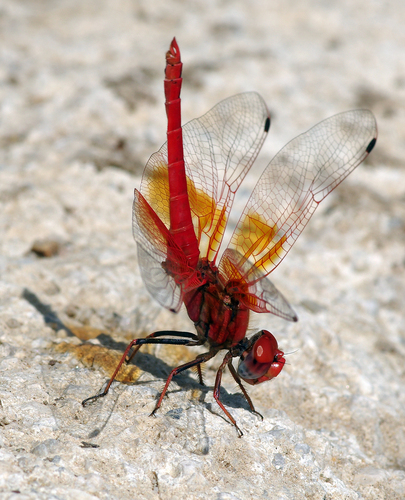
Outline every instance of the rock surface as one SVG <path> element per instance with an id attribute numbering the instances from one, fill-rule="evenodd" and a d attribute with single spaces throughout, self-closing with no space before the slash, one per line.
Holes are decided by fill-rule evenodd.
<path id="1" fill-rule="evenodd" d="M 0 426 L 1 498 L 116 499 L 384 499 L 405 499 L 405 332 L 403 318 L 405 290 L 405 169 L 405 60 L 403 56 L 405 5 L 402 1 L 282 2 L 177 1 L 77 0 L 44 1 L 2 0 L 0 7 L 1 38 L 0 61 Z M 324 202 L 286 260 L 271 277 L 290 301 L 301 320 L 292 325 L 266 314 L 254 317 L 252 332 L 264 326 L 275 334 L 281 347 L 290 354 L 280 378 L 249 390 L 263 421 L 253 415 L 228 374 L 224 375 L 222 398 L 245 434 L 240 440 L 211 397 L 218 359 L 210 361 L 205 373 L 207 387 L 201 389 L 191 371 L 177 378 L 155 419 L 148 417 L 170 368 L 193 355 L 184 348 L 144 349 L 121 379 L 135 383 L 115 385 L 107 398 L 83 409 L 81 400 L 98 392 L 129 340 L 162 328 L 194 330 L 183 309 L 177 316 L 161 309 L 146 292 L 137 267 L 136 248 L 131 235 L 132 190 L 139 185 L 143 164 L 166 139 L 162 84 L 165 52 L 174 34 L 180 43 L 184 65 L 183 121 L 200 115 L 221 99 L 238 92 L 256 90 L 266 99 L 273 118 L 270 136 L 235 205 L 233 222 L 266 163 L 287 141 L 329 115 L 352 108 L 367 107 L 376 114 L 380 135 L 373 154 Z"/>

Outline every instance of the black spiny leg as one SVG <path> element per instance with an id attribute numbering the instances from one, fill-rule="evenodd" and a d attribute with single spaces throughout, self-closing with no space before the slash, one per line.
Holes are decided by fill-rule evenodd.
<path id="1" fill-rule="evenodd" d="M 116 377 L 123 363 L 131 360 L 142 345 L 147 344 L 156 344 L 179 345 L 192 346 L 201 345 L 201 342 L 195 334 L 187 332 L 159 331 L 152 334 L 145 338 L 132 340 L 126 349 L 123 355 L 107 385 L 103 392 L 94 396 L 88 398 L 82 401 L 82 405 L 85 406 L 89 403 L 107 395 L 108 392 L 112 383 Z M 181 338 L 175 339 L 165 339 L 157 338 L 155 337 L 166 336 L 176 336 Z M 127 358 L 128 354 L 133 347 L 136 347 L 128 359 Z"/>

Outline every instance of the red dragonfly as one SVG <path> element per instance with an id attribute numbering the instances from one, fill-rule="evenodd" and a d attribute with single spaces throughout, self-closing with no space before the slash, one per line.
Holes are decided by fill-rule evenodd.
<path id="1" fill-rule="evenodd" d="M 174 38 L 167 53 L 164 85 L 168 123 L 167 141 L 149 160 L 145 167 L 140 191 L 136 190 L 133 206 L 133 232 L 137 245 L 142 278 L 151 295 L 163 306 L 176 313 L 184 303 L 197 332 L 157 331 L 145 338 L 133 340 L 126 349 L 121 360 L 103 392 L 83 401 L 83 405 L 106 395 L 122 364 L 130 361 L 143 344 L 166 344 L 191 346 L 208 345 L 208 350 L 191 361 L 174 368 L 169 375 L 152 414 L 159 408 L 173 377 L 186 369 L 196 367 L 202 385 L 201 364 L 212 358 L 221 350 L 227 351 L 217 372 L 213 395 L 222 410 L 241 436 L 242 432 L 220 399 L 221 374 L 227 366 L 254 413 L 258 414 L 242 383 L 258 384 L 276 377 L 283 369 L 285 358 L 274 336 L 266 329 L 246 338 L 250 311 L 261 313 L 269 312 L 290 321 L 297 321 L 297 316 L 286 300 L 267 277 L 282 261 L 306 225 L 319 203 L 351 173 L 368 155 L 376 144 L 377 130 L 374 115 L 368 110 L 352 110 L 326 119 L 288 143 L 270 162 L 255 187 L 234 231 L 228 246 L 217 263 L 220 248 L 235 194 L 256 158 L 270 127 L 270 115 L 262 98 L 255 92 L 239 94 L 222 101 L 204 115 L 181 126 L 180 94 L 182 65 L 178 46 Z M 240 357 L 237 371 L 232 362 L 234 357 Z"/>

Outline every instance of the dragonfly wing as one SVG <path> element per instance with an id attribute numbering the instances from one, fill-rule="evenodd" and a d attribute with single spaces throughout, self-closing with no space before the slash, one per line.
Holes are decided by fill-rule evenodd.
<path id="1" fill-rule="evenodd" d="M 182 303 L 182 295 L 181 288 L 175 282 L 175 280 L 164 271 L 161 265 L 161 261 L 157 259 L 155 254 L 145 250 L 145 248 L 141 243 L 137 242 L 138 254 L 138 259 L 142 278 L 148 291 L 151 295 L 156 300 L 164 307 L 174 312 L 178 312 L 180 310 Z"/>
<path id="2" fill-rule="evenodd" d="M 183 144 L 188 193 L 195 232 L 200 246 L 201 256 L 207 256 L 213 261 L 219 248 L 235 193 L 256 158 L 270 127 L 270 116 L 263 100 L 257 93 L 251 92 L 233 96 L 222 101 L 204 115 L 183 125 Z M 162 221 L 168 228 L 170 224 L 169 209 L 169 191 L 167 165 L 167 142 L 152 156 L 145 167 L 140 191 Z"/>
<path id="3" fill-rule="evenodd" d="M 372 113 L 366 110 L 354 110 L 336 115 L 321 122 L 308 131 L 289 142 L 273 159 L 267 167 L 258 182 L 244 210 L 232 237 L 229 248 L 235 250 L 240 254 L 241 262 L 248 260 L 260 270 L 262 277 L 266 276 L 281 262 L 305 227 L 319 203 L 335 188 L 366 158 L 373 148 L 376 141 L 377 131 L 375 119 Z M 244 279 L 248 282 L 257 279 L 251 266 Z"/>
<path id="4" fill-rule="evenodd" d="M 204 115 L 187 123 L 183 128 L 184 157 L 187 175 L 191 181 L 188 187 L 189 198 L 198 240 L 204 239 L 200 245 L 201 254 L 210 260 L 214 260 L 220 246 L 235 193 L 255 160 L 267 135 L 270 125 L 270 116 L 263 99 L 254 91 L 233 96 L 220 102 Z"/>
<path id="5" fill-rule="evenodd" d="M 143 197 L 152 208 L 162 222 L 163 222 L 168 229 L 170 225 L 169 196 L 170 196 L 169 187 L 167 153 L 167 142 L 162 147 L 149 158 L 144 170 L 140 191 Z"/>
<path id="6" fill-rule="evenodd" d="M 297 321 L 298 319 L 297 315 L 283 295 L 278 290 L 268 277 L 259 277 L 259 281 L 255 283 L 256 290 L 252 290 L 253 294 L 257 301 L 258 305 L 263 307 L 264 311 L 260 310 L 259 312 L 269 312 L 282 318 L 289 321 Z"/>
<path id="7" fill-rule="evenodd" d="M 138 190 L 135 190 L 133 206 L 133 235 L 137 243 L 138 251 L 138 256 L 142 278 L 150 294 L 163 306 L 169 309 L 177 312 L 180 308 L 182 303 L 182 290 L 180 286 L 176 281 L 173 274 L 169 274 L 163 265 L 167 261 L 168 257 L 169 248 L 174 249 L 175 255 L 177 259 L 178 270 L 180 274 L 186 272 L 187 264 L 181 250 L 176 247 L 167 228 L 163 223 Z"/>
<path id="8" fill-rule="evenodd" d="M 248 308 L 254 312 L 263 313 L 268 312 L 290 321 L 297 321 L 297 316 L 293 309 L 285 298 L 268 278 L 264 276 L 260 270 L 245 259 L 236 251 L 228 248 L 224 253 L 220 262 L 220 274 L 229 282 L 237 278 L 233 295 Z M 249 276 L 250 284 L 244 281 L 244 276 Z M 242 293 L 238 293 L 238 286 Z"/>
<path id="9" fill-rule="evenodd" d="M 265 103 L 261 96 L 255 92 L 247 92 L 230 97 L 220 102 L 204 115 L 183 125 L 184 149 L 187 170 L 196 187 L 202 190 L 218 202 L 226 190 L 235 193 L 255 160 L 267 135 L 270 125 L 270 116 Z"/>

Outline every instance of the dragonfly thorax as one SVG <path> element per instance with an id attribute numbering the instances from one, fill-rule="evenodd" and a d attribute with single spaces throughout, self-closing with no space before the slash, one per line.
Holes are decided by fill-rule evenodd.
<path id="1" fill-rule="evenodd" d="M 211 345 L 219 345 L 223 344 L 223 348 L 227 348 L 235 345 L 245 337 L 249 320 L 249 311 L 246 306 L 239 302 L 232 293 L 228 293 L 228 288 L 224 286 L 220 276 L 216 267 L 208 263 L 201 262 L 201 269 L 205 283 L 197 289 L 185 293 L 183 300 L 190 318 L 194 323 L 198 334 L 201 339 L 206 341 Z"/>

